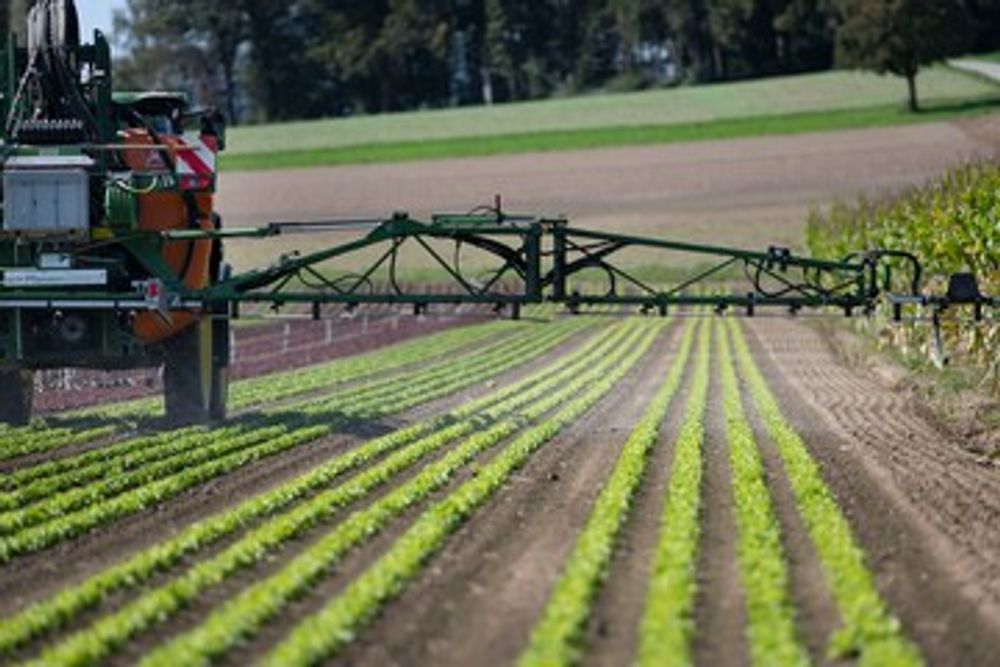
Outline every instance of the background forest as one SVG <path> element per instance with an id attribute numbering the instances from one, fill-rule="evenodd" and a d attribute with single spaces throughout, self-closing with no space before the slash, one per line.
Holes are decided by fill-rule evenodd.
<path id="1" fill-rule="evenodd" d="M 907 77 L 913 85 L 911 104 L 917 106 L 916 76 L 921 65 L 954 54 L 994 50 L 1000 46 L 1000 0 L 364 0 L 129 0 L 125 10 L 117 14 L 114 37 L 119 47 L 118 87 L 184 89 L 201 102 L 219 106 L 236 122 L 261 122 L 527 100 L 599 90 L 624 90 L 723 81 L 858 66 Z M 13 17 L 10 27 L 18 30 L 27 0 L 14 0 L 1 15 Z"/>

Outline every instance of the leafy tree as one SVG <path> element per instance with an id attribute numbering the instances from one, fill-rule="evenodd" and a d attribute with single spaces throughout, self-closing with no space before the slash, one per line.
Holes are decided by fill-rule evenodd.
<path id="1" fill-rule="evenodd" d="M 748 40 L 755 4 L 754 0 L 709 0 L 706 4 L 708 26 L 715 52 L 714 59 L 717 78 L 728 79 L 732 68 L 728 59 L 732 53 L 737 57 Z"/>
<path id="2" fill-rule="evenodd" d="M 778 46 L 779 55 L 786 65 L 785 71 L 805 71 L 831 68 L 834 61 L 834 38 L 836 26 L 834 13 L 831 0 L 790 0 L 775 14 L 774 27 L 779 41 Z"/>
<path id="3" fill-rule="evenodd" d="M 502 0 L 485 0 L 483 52 L 483 102 L 491 105 L 494 100 L 494 79 L 499 79 L 510 98 L 517 98 L 516 71 L 510 47 L 511 34 L 507 11 Z"/>
<path id="4" fill-rule="evenodd" d="M 975 39 L 971 50 L 978 52 L 997 50 L 1000 46 L 1000 0 L 966 0 L 965 4 L 968 12 Z"/>
<path id="5" fill-rule="evenodd" d="M 920 68 L 960 52 L 968 32 L 967 16 L 960 0 L 839 0 L 839 8 L 843 21 L 837 31 L 837 62 L 842 66 L 864 67 L 880 73 L 890 73 L 906 78 L 909 92 L 909 106 L 912 111 L 920 110 L 916 81 Z"/>
<path id="6" fill-rule="evenodd" d="M 836 39 L 840 64 L 856 64 L 909 76 L 914 89 L 917 68 L 951 50 L 950 37 L 967 9 L 986 45 L 1000 15 L 1000 0 L 693 0 L 317 0 L 130 0 L 117 25 L 127 52 L 119 66 L 120 80 L 130 85 L 189 89 L 200 101 L 223 106 L 233 116 L 263 121 L 534 98 L 572 89 L 639 86 L 646 83 L 639 59 L 668 51 L 689 81 L 721 80 L 824 68 L 832 65 L 837 21 L 846 20 Z"/>
<path id="7" fill-rule="evenodd" d="M 227 111 L 231 119 L 238 120 L 236 75 L 238 52 L 246 34 L 242 14 L 223 0 L 129 0 L 125 10 L 118 12 L 115 17 L 115 31 L 130 56 L 119 61 L 116 72 L 118 86 L 128 88 L 160 88 L 188 90 L 205 103 L 217 105 Z"/>
<path id="8" fill-rule="evenodd" d="M 656 0 L 664 17 L 679 62 L 690 80 L 700 82 L 715 78 L 716 71 L 713 39 L 708 27 L 708 9 L 706 0 Z"/>

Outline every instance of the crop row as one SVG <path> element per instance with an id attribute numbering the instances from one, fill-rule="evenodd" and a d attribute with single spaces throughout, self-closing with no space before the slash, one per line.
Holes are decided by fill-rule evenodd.
<path id="1" fill-rule="evenodd" d="M 407 342 L 330 364 L 238 382 L 234 384 L 230 398 L 232 407 L 238 409 L 265 402 L 274 401 L 366 377 L 401 369 L 417 364 L 472 351 L 472 346 L 491 339 L 508 336 L 525 330 L 525 325 L 519 322 L 503 321 L 450 330 L 429 337 Z"/>
<path id="2" fill-rule="evenodd" d="M 39 481 L 57 478 L 65 474 L 83 470 L 95 465 L 104 468 L 112 468 L 112 460 L 119 457 L 124 468 L 135 467 L 130 464 L 130 457 L 147 450 L 151 450 L 169 443 L 176 438 L 187 435 L 188 430 L 177 430 L 169 432 L 162 432 L 148 435 L 138 438 L 118 442 L 73 456 L 66 457 L 16 469 L 7 474 L 0 482 L 0 487 L 6 495 L 21 491 Z M 4 500 L 3 504 L 5 508 L 10 501 Z M 208 429 L 196 429 L 206 433 Z"/>
<path id="3" fill-rule="evenodd" d="M 0 484 L 0 508 L 4 511 L 24 506 L 34 500 L 45 498 L 64 490 L 81 486 L 95 480 L 124 474 L 146 465 L 180 453 L 185 450 L 201 447 L 224 434 L 220 431 L 201 427 L 194 427 L 144 436 L 93 449 L 81 454 L 18 469 L 10 473 Z M 242 431 L 241 426 L 226 429 L 230 434 Z"/>
<path id="4" fill-rule="evenodd" d="M 620 532 L 646 471 L 650 451 L 659 440 L 661 428 L 674 397 L 681 383 L 694 341 L 695 326 L 688 323 L 679 352 L 664 382 L 652 400 L 640 422 L 627 440 L 608 480 L 595 502 L 585 526 L 547 604 L 541 619 L 534 629 L 529 647 L 519 661 L 523 667 L 575 663 L 579 660 L 579 636 L 589 615 L 592 601 L 598 590 L 613 553 Z M 706 342 L 703 335 L 697 355 L 707 358 Z"/>
<path id="5" fill-rule="evenodd" d="M 56 480 L 56 484 L 39 483 L 24 491 L 31 493 L 12 494 L 3 499 L 21 500 L 22 503 L 7 511 L 0 512 L 0 536 L 8 535 L 57 518 L 133 489 L 139 488 L 196 466 L 216 461 L 263 443 L 269 443 L 287 434 L 287 429 L 281 425 L 244 432 L 239 428 L 228 428 L 209 433 L 194 433 L 175 439 L 177 455 L 136 470 L 116 470 L 112 468 L 102 475 L 103 479 L 85 486 L 78 486 L 65 479 Z M 45 492 L 51 485 L 52 493 Z"/>
<path id="6" fill-rule="evenodd" d="M 116 456 L 102 456 L 102 451 L 90 452 L 73 460 L 56 463 L 62 467 L 73 466 L 61 474 L 41 480 L 15 492 L 0 495 L 0 522 L 0 535 L 4 535 L 84 507 L 132 488 L 140 487 L 178 472 L 266 442 L 285 434 L 285 427 L 253 427 L 254 421 L 266 424 L 275 413 L 291 410 L 309 410 L 311 406 L 320 405 L 325 409 L 329 402 L 336 401 L 346 413 L 353 402 L 368 401 L 375 391 L 397 394 L 399 382 L 412 379 L 395 377 L 381 380 L 334 395 L 314 399 L 310 404 L 271 410 L 263 418 L 216 431 L 189 429 L 175 433 L 174 437 L 155 436 L 128 441 L 110 448 L 116 450 Z M 548 346 L 548 337 L 523 335 L 484 349 L 476 358 L 488 358 L 493 350 L 509 353 L 519 345 Z M 28 508 L 23 506 L 37 499 L 46 499 L 42 505 Z M 453 360 L 437 367 L 451 374 Z M 82 460 L 98 459 L 89 465 L 79 465 Z M 95 479 L 104 480 L 85 487 L 80 486 Z M 52 496 L 67 489 L 71 491 Z M 554 329 L 550 334 L 560 333 Z"/>
<path id="7" fill-rule="evenodd" d="M 197 428 L 190 428 L 165 435 L 161 434 L 130 439 L 62 460 L 49 462 L 18 471 L 2 482 L 2 486 L 10 489 L 20 484 L 31 483 L 32 488 L 19 490 L 6 497 L 0 495 L 0 509 L 10 509 L 20 506 L 26 500 L 45 497 L 64 489 L 81 485 L 98 478 L 124 473 L 166 458 L 175 458 L 186 451 L 202 447 L 214 439 L 227 437 L 225 433 Z M 381 379 L 354 389 L 352 396 L 360 392 L 395 387 L 398 383 L 409 380 L 413 373 L 406 375 Z M 501 347 L 523 343 L 531 339 L 526 331 L 505 342 L 501 341 L 479 351 L 479 357 Z M 340 393 L 315 398 L 312 403 L 340 400 L 346 395 Z M 461 337 L 454 330 L 446 339 L 449 350 Z M 455 362 L 451 359 L 439 361 L 436 368 L 444 368 Z M 376 375 L 380 372 L 374 365 L 367 364 L 368 371 Z M 353 380 L 362 376 L 351 376 Z M 356 372 L 361 367 L 353 367 Z"/>
<path id="8" fill-rule="evenodd" d="M 8 429 L 4 434 L 0 435 L 0 461 L 27 455 L 52 451 L 76 444 L 94 441 L 113 436 L 119 428 L 113 425 L 103 425 L 83 430 L 64 428 L 26 427 L 22 429 Z"/>
<path id="9" fill-rule="evenodd" d="M 860 655 L 863 665 L 920 665 L 921 661 L 918 651 L 903 635 L 899 622 L 893 617 L 875 587 L 871 573 L 865 564 L 864 553 L 857 543 L 850 527 L 830 490 L 823 480 L 820 470 L 801 438 L 785 419 L 775 398 L 753 359 L 739 327 L 732 322 L 729 332 L 733 339 L 742 374 L 758 411 L 781 457 L 800 511 L 821 561 L 825 574 L 843 621 L 843 627 L 831 641 L 829 652 L 832 659 Z"/>
<path id="10" fill-rule="evenodd" d="M 369 474 L 368 481 L 355 479 L 347 492 L 335 489 L 320 496 L 311 504 L 332 511 L 354 496 L 366 492 L 375 483 L 385 483 L 416 452 L 420 455 L 436 446 L 443 446 L 478 429 L 487 417 L 515 409 L 541 392 L 551 391 L 615 347 L 627 332 L 620 327 L 611 333 L 598 336 L 561 362 L 493 394 L 436 419 L 388 434 L 340 456 L 272 491 L 246 501 L 235 508 L 190 526 L 179 535 L 93 577 L 79 586 L 64 591 L 52 599 L 32 606 L 12 619 L 0 622 L 0 654 L 9 651 L 42 634 L 56 629 L 68 620 L 100 603 L 105 597 L 125 587 L 140 585 L 156 573 L 165 571 L 197 552 L 240 530 L 254 521 L 278 514 L 349 472 L 394 452 L 400 452 L 402 456 L 388 460 Z"/>
<path id="11" fill-rule="evenodd" d="M 238 569 L 251 566 L 292 538 L 388 481 L 419 460 L 457 438 L 454 427 L 447 427 L 438 433 L 420 440 L 346 483 L 325 492 L 298 507 L 263 524 L 214 558 L 199 563 L 181 577 L 148 594 L 43 655 L 42 660 L 62 663 L 96 659 L 95 651 L 108 651 L 139 629 L 165 618 L 206 588 L 229 576 Z M 423 496 L 445 484 L 459 467 L 467 464 L 474 456 L 523 424 L 526 417 L 520 414 L 503 415 L 526 401 L 539 400 L 549 403 L 557 403 L 568 389 L 553 391 L 574 375 L 580 376 L 581 362 L 591 366 L 610 350 L 604 345 L 590 351 L 573 366 L 538 384 L 529 392 L 508 398 L 509 404 L 494 406 L 495 418 L 502 420 L 487 431 L 475 435 L 461 447 L 419 473 L 416 477 L 372 506 L 350 516 L 335 532 L 350 535 L 354 544 L 368 538 L 381 526 L 420 499 L 404 490 L 420 489 Z M 482 416 L 472 419 L 465 430 L 482 428 L 489 424 Z M 222 641 L 222 635 L 213 632 L 213 642 Z M 539 409 L 538 403 L 530 405 L 525 412 Z M 247 618 L 237 620 L 245 625 Z M 589 377 L 597 371 L 584 373 Z"/>
<path id="12" fill-rule="evenodd" d="M 600 373 L 574 390 L 579 393 L 573 400 L 566 397 L 552 406 L 560 406 L 558 412 L 519 435 L 487 464 L 478 469 L 476 476 L 426 510 L 404 534 L 372 565 L 318 612 L 300 623 L 274 650 L 266 660 L 267 664 L 291 666 L 314 663 L 335 653 L 352 639 L 359 628 L 370 620 L 384 604 L 397 595 L 421 572 L 431 556 L 441 548 L 448 536 L 456 530 L 522 467 L 528 462 L 533 454 L 596 405 L 638 364 L 662 329 L 663 323 L 655 323 L 643 341 L 629 349 L 624 359 L 616 358 L 614 366 L 603 366 Z M 305 588 L 339 558 L 342 549 L 336 531 L 314 549 L 304 554 L 271 580 L 277 588 L 289 584 L 290 591 Z M 223 632 L 227 625 L 210 620 L 199 629 L 181 639 L 178 647 L 196 651 L 195 655 L 208 655 L 199 644 L 210 639 L 212 631 Z M 262 588 L 262 597 L 240 596 L 229 607 L 229 616 L 235 619 L 258 614 L 259 604 L 269 607 L 268 591 Z M 151 665 L 166 665 L 170 659 L 185 656 L 186 652 L 172 653 L 169 645 Z M 228 619 L 218 616 L 215 621 Z"/>
<path id="13" fill-rule="evenodd" d="M 8 487 L 21 483 L 66 475 L 62 482 L 51 481 L 53 485 L 70 486 L 78 485 L 88 480 L 88 473 L 100 471 L 104 469 L 128 470 L 204 444 L 203 438 L 210 438 L 220 432 L 196 428 L 172 432 L 174 436 L 162 434 L 131 439 L 85 453 L 81 455 L 20 470 L 3 483 Z M 405 382 L 416 376 L 415 371 L 402 376 L 379 379 L 367 384 L 353 388 L 349 391 L 315 397 L 305 405 L 325 405 L 330 401 L 353 397 L 365 392 L 394 388 L 401 382 Z M 506 346 L 527 344 L 533 338 L 526 331 L 510 339 Z M 422 369 L 422 373 L 447 368 L 456 361 L 452 359 L 441 360 L 435 365 Z M 504 347 L 504 342 L 498 342 L 487 348 L 483 348 L 477 356 L 482 356 Z M 284 408 L 285 412 L 302 407 L 301 403 Z M 244 419 L 243 425 L 252 425 L 252 420 Z M 267 415 L 279 412 L 279 408 L 270 410 Z M 49 491 L 55 488 L 46 486 L 45 490 Z"/>
<path id="14" fill-rule="evenodd" d="M 647 589 L 645 612 L 639 628 L 638 664 L 645 667 L 692 664 L 691 645 L 694 630 L 694 612 L 697 583 L 696 574 L 701 529 L 702 485 L 704 466 L 704 422 L 708 397 L 710 362 L 710 328 L 706 325 L 702 332 L 696 365 L 683 420 L 675 447 L 674 456 L 660 523 L 660 530 Z"/>
<path id="15" fill-rule="evenodd" d="M 747 612 L 747 634 L 752 662 L 758 665 L 807 665 L 810 659 L 797 634 L 794 606 L 790 598 L 789 576 L 780 527 L 765 476 L 763 464 L 753 431 L 746 417 L 728 339 L 723 335 L 718 338 L 717 344 L 727 436 L 730 452 L 731 485 L 735 520 L 738 534 L 737 553 Z"/>
<path id="16" fill-rule="evenodd" d="M 475 344 L 507 334 L 524 333 L 526 326 L 522 323 L 503 321 L 452 330 L 316 367 L 237 382 L 233 385 L 230 399 L 232 408 L 242 408 L 268 401 L 279 400 L 308 393 L 319 389 L 401 369 L 422 362 L 447 358 L 470 352 Z M 31 454 L 42 453 L 111 436 L 127 425 L 103 425 L 82 431 L 57 426 L 48 428 L 44 424 L 18 429 L 5 429 L 0 446 L 0 460 Z M 126 419 L 156 412 L 162 406 L 159 398 L 149 398 L 115 405 L 90 408 L 53 419 L 54 424 L 83 420 L 95 422 Z M 505 341 L 496 340 L 492 346 L 502 345 Z"/>
<path id="17" fill-rule="evenodd" d="M 295 426 L 290 426 L 285 434 L 255 446 L 191 468 L 180 467 L 180 472 L 40 525 L 31 527 L 0 539 L 0 563 L 15 556 L 49 547 L 111 520 L 140 511 L 171 498 L 191 487 L 233 471 L 246 465 L 331 434 L 337 426 L 351 419 L 371 419 L 407 409 L 447 395 L 527 362 L 531 357 L 540 355 L 575 334 L 586 323 L 572 322 L 550 326 L 534 340 L 525 340 L 522 345 L 499 349 L 492 354 L 468 359 L 439 370 L 417 375 L 411 381 L 375 391 L 361 391 L 358 396 L 339 405 L 333 415 L 325 401 L 301 407 L 293 414 Z M 48 502 L 59 503 L 58 495 Z"/>

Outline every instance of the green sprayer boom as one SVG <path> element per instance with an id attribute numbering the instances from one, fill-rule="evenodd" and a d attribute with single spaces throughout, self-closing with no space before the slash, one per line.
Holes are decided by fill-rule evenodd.
<path id="1" fill-rule="evenodd" d="M 214 209 L 217 154 L 225 148 L 225 125 L 215 111 L 191 109 L 184 95 L 173 93 L 113 93 L 110 51 L 106 38 L 96 32 L 93 45 L 81 44 L 73 0 L 38 0 L 29 11 L 26 47 L 9 40 L 0 69 L 0 101 L 3 217 L 0 238 L 0 423 L 23 423 L 30 419 L 34 370 L 68 367 L 111 369 L 163 366 L 167 415 L 176 424 L 224 418 L 228 383 L 230 323 L 250 303 L 321 317 L 333 307 L 351 309 L 370 304 L 397 304 L 422 312 L 436 304 L 481 304 L 519 316 L 524 305 L 558 302 L 574 312 L 589 306 L 630 306 L 662 314 L 677 306 L 736 308 L 750 315 L 768 306 L 795 313 L 805 309 L 833 309 L 846 314 L 869 312 L 887 298 L 899 319 L 909 307 L 930 308 L 936 322 L 945 308 L 970 305 L 978 319 L 998 302 L 981 294 L 973 276 L 955 276 L 946 297 L 927 296 L 919 259 L 904 253 L 876 249 L 839 261 L 804 258 L 782 247 L 755 252 L 575 228 L 566 219 L 506 214 L 500 203 L 462 215 L 440 215 L 422 223 L 401 212 L 387 218 L 314 222 L 277 222 L 255 229 L 226 229 Z M 282 257 L 269 267 L 234 274 L 223 259 L 227 239 L 261 240 L 307 233 L 353 237 L 313 252 Z M 404 268 L 418 253 L 435 270 L 433 280 L 415 280 Z"/>

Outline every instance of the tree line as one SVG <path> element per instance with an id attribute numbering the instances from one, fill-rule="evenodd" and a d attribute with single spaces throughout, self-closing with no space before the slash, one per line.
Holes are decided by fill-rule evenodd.
<path id="1" fill-rule="evenodd" d="M 535 99 L 596 89 L 625 90 L 654 86 L 711 82 L 823 70 L 836 66 L 866 67 L 903 76 L 911 82 L 911 105 L 917 108 L 916 77 L 922 65 L 955 54 L 1000 48 L 1000 0 L 363 0 L 129 0 L 115 18 L 114 36 L 119 46 L 118 78 L 120 87 L 185 89 L 201 102 L 223 108 L 235 122 L 271 121 Z M 12 28 L 28 1 L 9 2 Z"/>

